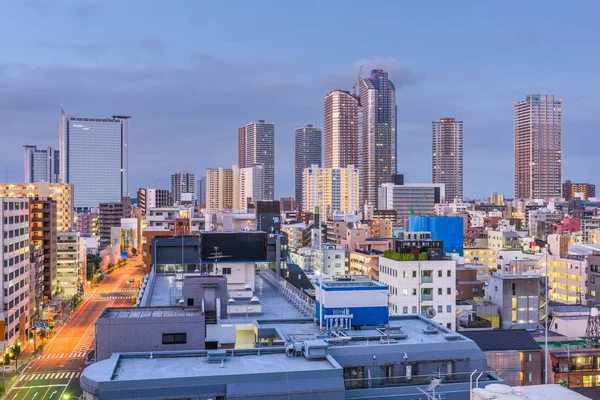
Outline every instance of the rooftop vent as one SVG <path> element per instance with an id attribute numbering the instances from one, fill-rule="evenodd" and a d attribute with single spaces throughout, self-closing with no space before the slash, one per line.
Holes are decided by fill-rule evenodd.
<path id="1" fill-rule="evenodd" d="M 443 337 L 448 341 L 456 341 L 461 339 L 461 335 L 457 334 L 448 334 Z"/>

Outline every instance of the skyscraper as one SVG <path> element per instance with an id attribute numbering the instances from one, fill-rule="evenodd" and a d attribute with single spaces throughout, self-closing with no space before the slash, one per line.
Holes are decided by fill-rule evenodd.
<path id="1" fill-rule="evenodd" d="M 58 183 L 59 179 L 59 169 L 60 165 L 59 156 L 59 151 L 49 147 L 45 149 L 37 149 L 37 147 L 32 145 L 24 145 L 25 156 L 24 183 L 35 183 L 43 181 L 51 183 Z"/>
<path id="2" fill-rule="evenodd" d="M 295 200 L 301 210 L 302 208 L 302 189 L 303 169 L 309 168 L 313 165 L 322 166 L 322 129 L 316 128 L 309 124 L 295 130 Z"/>
<path id="3" fill-rule="evenodd" d="M 450 201 L 463 198 L 463 121 L 457 121 L 453 118 L 443 118 L 438 122 L 432 122 L 432 183 L 445 183 L 446 198 Z"/>
<path id="4" fill-rule="evenodd" d="M 232 209 L 234 204 L 234 173 L 233 169 L 217 168 L 219 169 L 207 169 L 205 177 L 206 181 L 206 209 L 209 210 L 214 211 L 226 209 Z"/>
<path id="5" fill-rule="evenodd" d="M 360 166 L 359 158 L 360 102 L 359 98 L 351 94 L 347 91 L 337 90 L 333 90 L 324 97 L 324 143 L 325 141 L 324 151 L 325 156 L 324 168 L 345 168 L 349 165 Z"/>
<path id="6" fill-rule="evenodd" d="M 247 210 L 249 202 L 263 201 L 265 176 L 264 175 L 264 166 L 261 164 L 256 164 L 249 167 L 239 169 L 239 184 L 234 183 L 234 190 L 240 193 L 234 193 L 234 203 L 240 203 L 238 204 L 234 204 L 234 208 L 241 210 Z M 236 177 L 234 172 L 234 180 Z"/>
<path id="7" fill-rule="evenodd" d="M 535 94 L 526 96 L 526 100 L 514 104 L 514 190 L 515 198 L 528 198 L 539 199 L 561 197 L 562 171 L 562 100 L 555 100 L 554 95 L 545 95 Z"/>
<path id="8" fill-rule="evenodd" d="M 184 171 L 180 171 L 171 175 L 171 192 L 174 204 L 177 204 L 183 202 L 193 202 L 195 197 L 195 179 L 194 174 L 189 173 Z"/>
<path id="9" fill-rule="evenodd" d="M 88 211 L 92 208 L 97 208 L 101 202 L 120 202 L 122 197 L 127 195 L 128 181 L 128 147 L 128 122 L 129 116 L 122 116 L 116 115 L 109 118 L 83 118 L 67 115 L 61 107 L 60 128 L 60 177 L 61 183 L 68 183 L 73 185 L 75 189 L 75 210 L 79 212 Z"/>
<path id="10" fill-rule="evenodd" d="M 371 77 L 360 78 L 360 101 L 362 109 L 362 160 L 361 168 L 362 204 L 368 204 L 377 205 L 378 188 L 381 184 L 392 182 L 392 174 L 396 173 L 397 136 L 396 121 L 395 87 L 388 77 L 388 73 L 380 69 L 371 70 Z"/>
<path id="11" fill-rule="evenodd" d="M 270 201 L 274 200 L 275 187 L 274 172 L 275 150 L 274 123 L 268 123 L 263 120 L 259 120 L 248 124 L 238 130 L 238 156 L 239 168 L 249 167 L 255 164 L 263 164 L 265 175 L 264 200 Z M 241 148 L 245 148 L 244 152 Z"/>
<path id="12" fill-rule="evenodd" d="M 202 176 L 197 182 L 196 188 L 197 192 L 197 204 L 202 207 L 206 202 L 206 180 L 205 176 Z"/>

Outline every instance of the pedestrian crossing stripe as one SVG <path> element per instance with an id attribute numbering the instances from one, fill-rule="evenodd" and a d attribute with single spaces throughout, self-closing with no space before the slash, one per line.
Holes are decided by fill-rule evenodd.
<path id="1" fill-rule="evenodd" d="M 63 379 L 75 379 L 80 377 L 82 373 L 80 372 L 56 372 L 54 373 L 46 373 L 26 374 L 22 375 L 19 379 L 19 381 L 34 380 L 40 380 Z"/>
<path id="2" fill-rule="evenodd" d="M 131 298 L 131 296 L 102 296 L 101 295 L 100 300 L 130 300 Z"/>
<path id="3" fill-rule="evenodd" d="M 104 293 L 119 292 L 126 292 L 139 291 L 139 289 L 137 288 L 117 288 L 119 289 L 107 290 L 109 289 L 100 291 L 100 293 Z"/>
<path id="4" fill-rule="evenodd" d="M 73 358 L 85 358 L 86 354 L 85 350 L 82 352 L 62 353 L 54 354 L 50 354 L 42 355 L 41 358 L 44 359 L 52 359 Z"/>

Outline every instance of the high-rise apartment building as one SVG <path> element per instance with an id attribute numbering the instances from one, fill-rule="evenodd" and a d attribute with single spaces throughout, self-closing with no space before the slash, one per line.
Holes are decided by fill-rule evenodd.
<path id="1" fill-rule="evenodd" d="M 562 100 L 556 100 L 553 95 L 546 95 L 534 94 L 526 96 L 526 100 L 514 104 L 514 193 L 516 199 L 525 198 L 541 199 L 561 197 L 562 169 Z"/>
<path id="2" fill-rule="evenodd" d="M 28 339 L 29 329 L 29 298 L 30 290 L 29 286 L 30 262 L 29 211 L 29 199 L 21 197 L 13 198 L 0 198 L 0 233 L 0 249 L 3 249 L 2 256 L 3 272 L 0 276 L 0 280 L 3 288 L 2 292 L 4 339 L 9 345 L 19 341 L 23 342 Z"/>
<path id="3" fill-rule="evenodd" d="M 59 170 L 60 164 L 59 151 L 49 147 L 45 149 L 37 149 L 37 147 L 32 145 L 24 145 L 25 156 L 24 171 L 24 183 L 35 183 L 44 181 L 46 182 L 55 183 L 59 182 L 60 175 Z"/>
<path id="4" fill-rule="evenodd" d="M 92 212 L 84 213 L 80 213 L 75 216 L 74 230 L 80 233 L 81 236 L 99 236 L 99 211 L 94 211 Z"/>
<path id="5" fill-rule="evenodd" d="M 14 184 L 11 183 L 0 184 L 0 197 L 27 197 L 31 199 L 40 199 L 38 200 L 50 199 L 55 200 L 57 205 L 57 212 L 55 213 L 57 225 L 57 230 L 61 232 L 68 231 L 72 229 L 74 221 L 73 200 L 73 186 L 68 184 L 56 184 L 45 182 L 29 184 L 18 183 Z"/>
<path id="6" fill-rule="evenodd" d="M 146 215 L 148 209 L 152 208 L 163 207 L 169 207 L 173 205 L 173 201 L 171 192 L 167 189 L 140 188 L 137 193 L 138 207 L 141 209 L 142 215 Z"/>
<path id="7" fill-rule="evenodd" d="M 432 182 L 437 183 L 444 184 L 447 198 L 451 201 L 463 198 L 463 121 L 457 121 L 453 118 L 443 118 L 438 122 L 436 121 L 432 122 Z"/>
<path id="8" fill-rule="evenodd" d="M 505 198 L 503 194 L 496 193 L 492 193 L 488 198 L 488 203 L 499 206 L 504 206 L 505 204 Z"/>
<path id="9" fill-rule="evenodd" d="M 568 201 L 574 198 L 581 197 L 585 200 L 596 197 L 595 184 L 585 183 L 573 183 L 569 180 L 566 180 L 562 185 L 562 197 L 567 201 Z"/>
<path id="10" fill-rule="evenodd" d="M 247 210 L 249 203 L 265 200 L 264 199 L 265 170 L 263 164 L 259 164 L 248 167 L 239 169 L 239 186 L 234 181 L 234 208 L 240 210 Z M 240 188 L 236 191 L 235 190 L 236 188 Z M 234 179 L 236 174 L 234 172 Z"/>
<path id="11" fill-rule="evenodd" d="M 57 222 L 58 206 L 57 201 L 49 199 L 43 200 L 31 199 L 29 204 L 30 206 L 30 213 L 29 236 L 31 244 L 35 246 L 41 246 L 43 253 L 43 303 L 47 304 L 50 299 L 56 294 L 57 288 L 57 242 L 58 226 Z"/>
<path id="12" fill-rule="evenodd" d="M 359 208 L 359 172 L 353 165 L 346 168 L 321 168 L 314 165 L 309 168 L 304 169 L 303 184 L 303 211 L 310 212 L 314 211 L 315 207 L 319 207 L 321 213 L 330 216 L 337 212 L 341 212 L 347 214 L 356 212 Z"/>
<path id="13" fill-rule="evenodd" d="M 347 91 L 337 90 L 333 90 L 324 97 L 324 168 L 345 168 L 349 165 L 360 166 L 359 152 L 360 146 L 359 140 L 360 122 L 360 98 Z"/>
<path id="14" fill-rule="evenodd" d="M 203 207 L 206 203 L 206 180 L 205 176 L 203 176 L 198 180 L 197 181 L 197 204 L 201 207 Z"/>
<path id="15" fill-rule="evenodd" d="M 265 183 L 263 199 L 269 201 L 274 200 L 275 186 L 275 175 L 274 171 L 275 153 L 274 123 L 268 123 L 263 120 L 259 120 L 248 124 L 238 130 L 238 145 L 243 146 L 245 150 L 238 149 L 238 166 L 241 168 L 249 167 L 256 164 L 264 164 Z"/>
<path id="16" fill-rule="evenodd" d="M 103 202 L 118 202 L 122 197 L 127 195 L 128 189 L 128 119 L 131 117 L 115 115 L 109 118 L 82 118 L 68 115 L 61 108 L 60 127 L 60 182 L 71 184 L 77 189 L 74 206 L 77 212 L 88 211 L 99 206 Z"/>
<path id="17" fill-rule="evenodd" d="M 397 165 L 396 161 L 397 147 L 396 111 L 395 96 L 395 87 L 388 77 L 388 73 L 380 69 L 371 70 L 371 77 L 360 78 L 360 102 L 362 109 L 362 146 L 361 153 L 362 161 L 361 168 L 362 204 L 378 205 L 378 189 L 381 184 L 391 182 L 392 175 L 396 173 Z"/>
<path id="18" fill-rule="evenodd" d="M 194 202 L 195 194 L 195 178 L 194 174 L 183 171 L 181 171 L 171 175 L 171 193 L 174 204 L 179 204 L 183 202 Z"/>
<path id="19" fill-rule="evenodd" d="M 130 197 L 123 197 L 119 203 L 101 203 L 99 209 L 99 235 L 100 233 L 99 247 L 104 248 L 117 244 L 115 243 L 111 243 L 111 227 L 121 227 L 121 218 L 130 218 L 132 210 Z"/>
<path id="20" fill-rule="evenodd" d="M 206 179 L 206 208 L 209 210 L 213 210 L 232 209 L 234 205 L 234 175 L 232 169 L 217 168 L 219 169 L 207 169 L 205 177 Z"/>
<path id="21" fill-rule="evenodd" d="M 296 202 L 301 208 L 302 198 L 302 189 L 303 169 L 309 168 L 313 165 L 317 165 L 318 167 L 322 167 L 322 129 L 316 128 L 309 124 L 295 130 L 295 196 Z"/>

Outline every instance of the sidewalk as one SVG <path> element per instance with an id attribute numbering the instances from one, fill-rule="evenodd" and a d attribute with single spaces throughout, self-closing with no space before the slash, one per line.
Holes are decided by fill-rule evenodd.
<path id="1" fill-rule="evenodd" d="M 25 369 L 29 364 L 32 361 L 37 357 L 37 354 L 34 354 L 33 343 L 27 342 L 22 349 L 20 355 L 18 359 L 18 372 L 15 372 L 15 368 L 16 364 L 15 360 L 11 360 L 10 365 L 4 366 L 0 366 L 0 369 L 4 368 L 4 385 L 7 389 L 7 391 L 14 385 L 18 378 L 23 373 Z"/>

